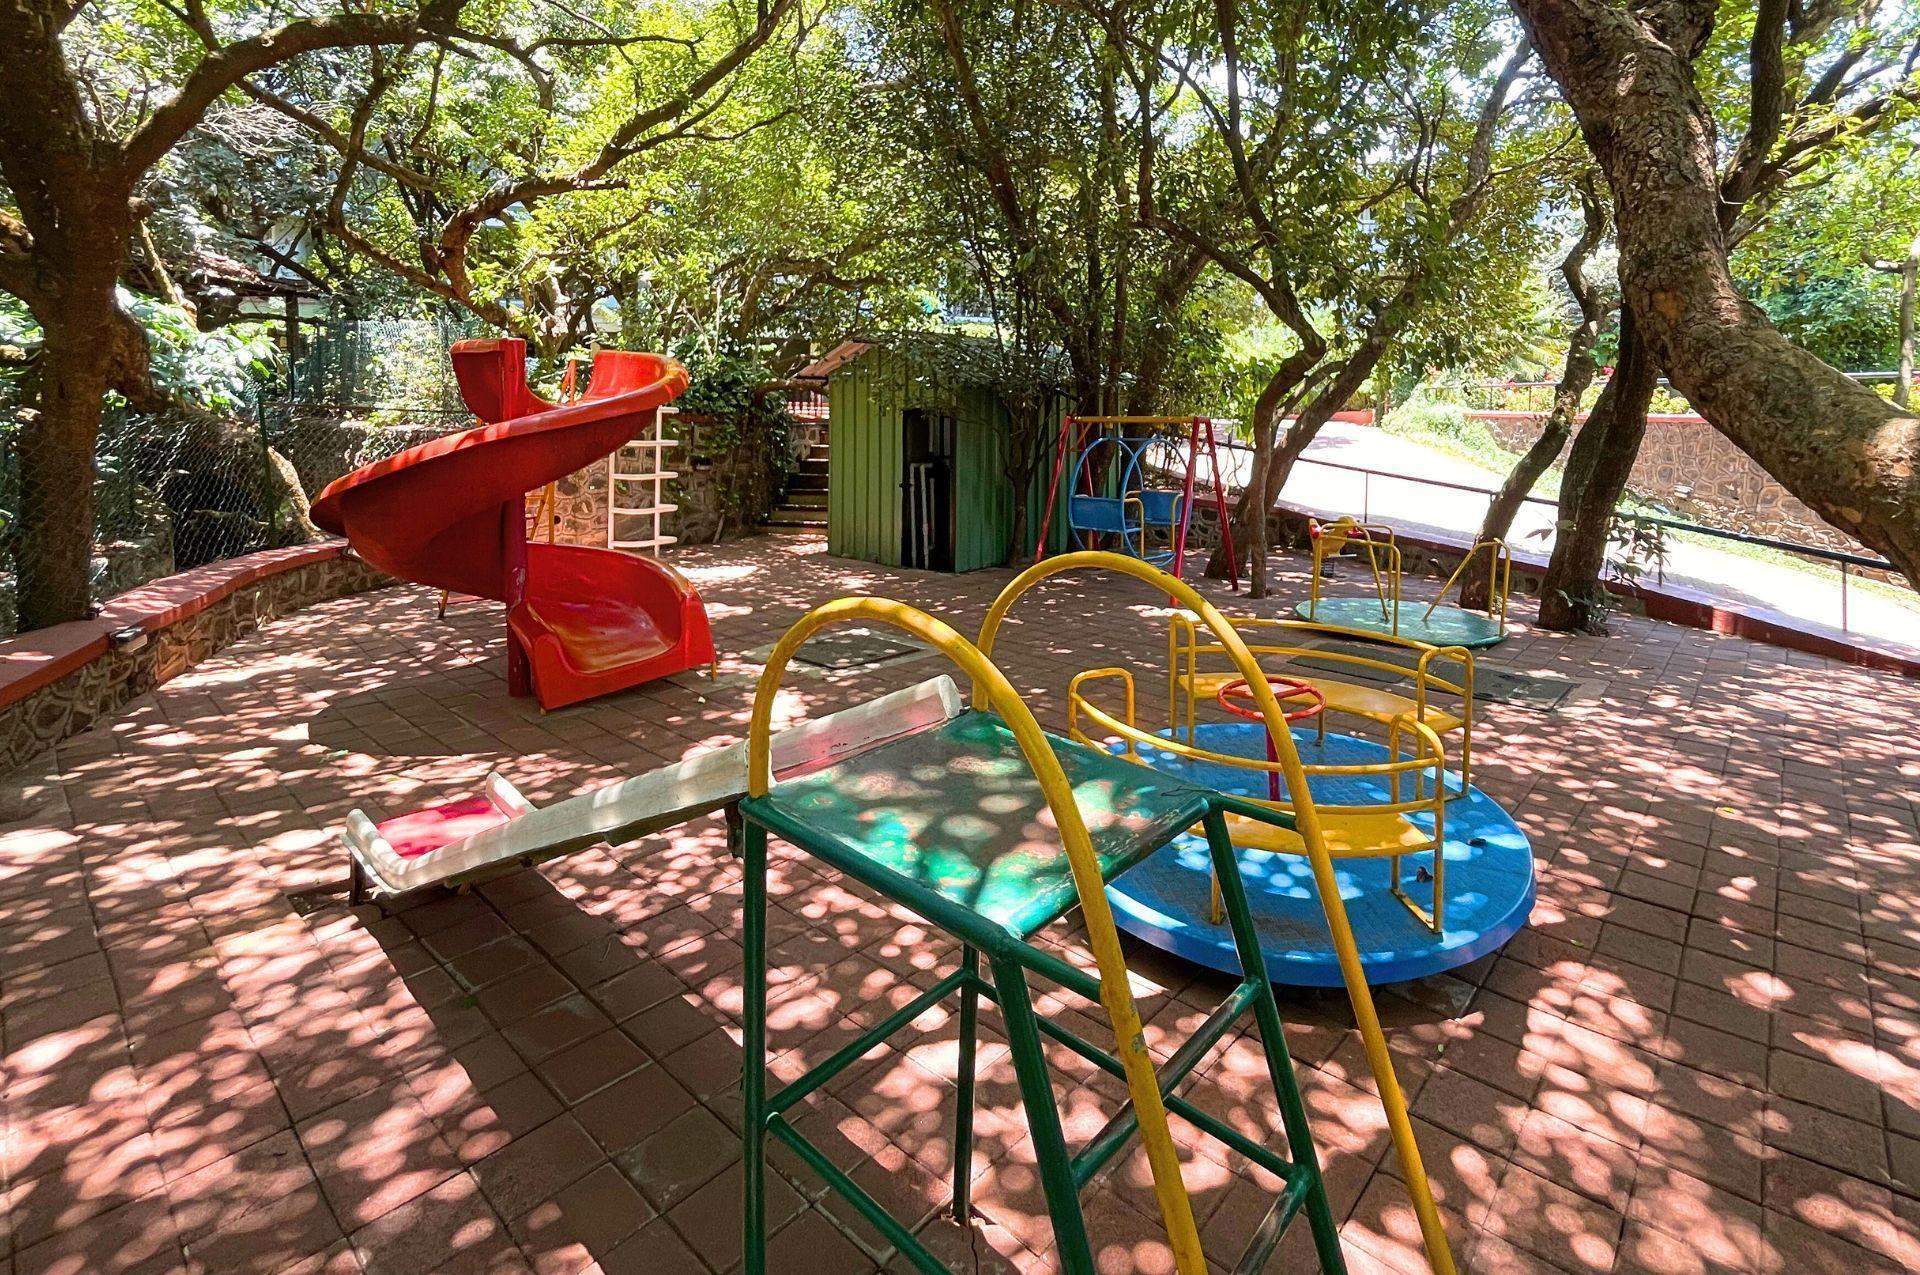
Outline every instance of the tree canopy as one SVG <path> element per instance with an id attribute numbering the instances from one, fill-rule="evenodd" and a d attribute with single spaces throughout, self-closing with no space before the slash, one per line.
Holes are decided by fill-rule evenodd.
<path id="1" fill-rule="evenodd" d="M 1681 386 L 1706 351 L 1662 321 L 1657 278 L 1727 274 L 1711 305 L 1751 296 L 1794 345 L 1761 345 L 1794 385 L 1820 380 L 1803 355 L 1886 367 L 1910 350 L 1920 214 L 1913 163 L 1920 19 L 1910 6 L 1685 0 L 1642 14 L 1608 0 L 1315 0 L 1080 0 L 1044 5 L 1022 0 L 488 0 L 293 6 L 280 0 L 22 0 L 0 15 L 0 71 L 19 88 L 0 135 L 0 390 L 21 415 L 22 522 L 31 524 L 87 486 L 102 400 L 115 393 L 144 412 L 229 410 L 178 373 L 258 361 L 257 332 L 215 335 L 248 313 L 238 276 L 325 298 L 343 315 L 448 314 L 525 337 L 546 357 L 594 343 L 753 353 L 777 377 L 842 338 L 883 331 L 961 331 L 988 338 L 1016 411 L 1008 469 L 1017 485 L 1032 480 L 1055 386 L 1084 410 L 1193 410 L 1240 416 L 1258 463 L 1239 516 L 1256 547 L 1286 469 L 1332 413 L 1438 370 L 1496 369 L 1563 339 L 1570 304 L 1554 279 L 1596 196 L 1613 207 L 1591 260 L 1615 261 L 1655 363 Z M 1699 105 L 1685 116 L 1695 153 L 1626 159 L 1624 113 L 1571 50 L 1584 40 L 1671 75 Z M 1841 465 L 1823 467 L 1803 495 L 1866 541 L 1905 556 L 1898 482 L 1847 495 Z M 71 618 L 87 546 L 85 529 L 16 563 L 29 619 Z M 1670 197 L 1641 178 L 1654 161 L 1703 186 L 1700 253 L 1650 253 L 1647 210 Z M 1697 385 L 1710 418 L 1778 470 L 1802 453 L 1738 422 L 1723 376 Z"/>

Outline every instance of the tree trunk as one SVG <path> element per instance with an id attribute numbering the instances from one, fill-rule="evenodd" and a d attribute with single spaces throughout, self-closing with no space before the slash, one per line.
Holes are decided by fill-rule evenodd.
<path id="1" fill-rule="evenodd" d="M 1272 458 L 1276 429 L 1297 389 L 1304 383 L 1318 358 L 1317 352 L 1302 350 L 1287 358 L 1274 372 L 1255 403 L 1252 422 L 1253 453 L 1248 480 L 1230 514 L 1234 524 L 1233 536 L 1237 556 L 1248 572 L 1250 598 L 1266 597 L 1266 569 L 1269 545 L 1268 524 L 1273 504 L 1265 477 Z M 1221 536 L 1204 572 L 1210 578 L 1225 578 L 1230 574 L 1225 535 Z"/>
<path id="2" fill-rule="evenodd" d="M 1559 526 L 1540 596 L 1540 626 L 1550 630 L 1604 633 L 1609 598 L 1601 581 L 1614 513 L 1623 494 L 1645 430 L 1647 413 L 1658 381 L 1657 372 L 1629 314 L 1622 317 L 1620 350 L 1614 373 L 1574 441 L 1561 485 Z"/>
<path id="3" fill-rule="evenodd" d="M 1892 401 L 1901 408 L 1910 408 L 1915 360 L 1916 293 L 1920 291 L 1920 236 L 1915 237 L 1901 266 L 1901 290 L 1898 314 L 1898 376 Z"/>
<path id="4" fill-rule="evenodd" d="M 71 305 L 72 318 L 43 323 L 43 342 L 33 380 L 38 391 L 22 414 L 25 423 L 18 441 L 20 494 L 18 531 L 14 539 L 17 627 L 23 631 L 86 618 L 91 608 L 90 583 L 95 501 L 95 451 L 102 418 L 102 402 L 111 378 L 107 324 L 87 322 L 83 306 Z M 103 310 L 113 302 L 109 291 L 100 301 Z"/>
<path id="5" fill-rule="evenodd" d="M 1562 407 L 1563 390 L 1557 386 L 1554 407 L 1543 422 L 1541 432 L 1506 477 L 1489 506 L 1478 535 L 1478 542 L 1507 539 L 1518 511 L 1542 475 L 1546 473 L 1566 445 L 1576 417 L 1580 395 L 1594 377 L 1594 362 L 1590 353 L 1585 360 L 1585 373 L 1581 390 L 1572 394 L 1570 404 Z M 1460 583 L 1459 600 L 1463 607 L 1491 610 L 1493 606 L 1494 563 L 1488 557 L 1476 555 Z M 1564 377 L 1560 386 L 1568 385 Z"/>
<path id="6" fill-rule="evenodd" d="M 1332 379 L 1301 412 L 1279 445 L 1266 475 L 1269 506 L 1278 499 L 1293 467 L 1334 414 L 1342 410 L 1365 383 L 1379 363 L 1387 348 L 1387 336 L 1377 328 L 1347 359 Z"/>
<path id="7" fill-rule="evenodd" d="M 1512 5 L 1571 108 L 1614 193 L 1624 300 L 1654 360 L 1703 417 L 1828 522 L 1888 556 L 1907 577 L 1920 587 L 1920 421 L 1791 344 L 1740 293 L 1731 276 L 1723 227 L 1714 122 L 1693 80 L 1692 61 L 1705 45 L 1716 11 L 1714 0 L 1685 0 L 1631 7 L 1602 0 L 1512 0 Z"/>

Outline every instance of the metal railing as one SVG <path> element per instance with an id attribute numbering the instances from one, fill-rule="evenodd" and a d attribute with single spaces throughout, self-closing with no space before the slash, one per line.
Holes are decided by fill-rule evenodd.
<path id="1" fill-rule="evenodd" d="M 1468 402 L 1468 411 L 1517 413 L 1545 416 L 1549 411 L 1559 383 L 1554 380 L 1489 380 L 1465 382 L 1458 389 Z M 1690 408 L 1665 376 L 1656 380 L 1656 392 L 1682 399 L 1683 411 L 1676 414 L 1665 409 L 1655 413 L 1656 418 L 1672 423 L 1707 425 L 1706 421 Z M 1900 374 L 1894 370 L 1844 371 L 1844 376 L 1860 384 L 1897 384 Z M 1611 379 L 1610 373 L 1595 378 L 1582 397 L 1583 404 L 1591 404 Z"/>
<path id="2" fill-rule="evenodd" d="M 1849 632 L 1849 579 L 1852 568 L 1898 572 L 1892 563 L 1885 558 L 1724 529 L 1662 516 L 1618 510 L 1617 515 L 1666 530 L 1687 533 L 1795 554 L 1806 558 L 1833 563 L 1838 567 L 1840 598 L 1840 629 Z M 1296 462 L 1359 474 L 1362 478 L 1362 521 L 1370 520 L 1371 480 L 1376 477 L 1485 496 L 1491 505 L 1499 490 L 1480 485 L 1407 474 L 1303 455 Z M 1522 497 L 1523 502 L 1558 508 L 1558 500 L 1529 494 Z M 1657 581 L 1664 584 L 1664 561 L 1656 561 Z M 1230 445 L 1236 450 L 1251 451 L 1243 442 Z"/>

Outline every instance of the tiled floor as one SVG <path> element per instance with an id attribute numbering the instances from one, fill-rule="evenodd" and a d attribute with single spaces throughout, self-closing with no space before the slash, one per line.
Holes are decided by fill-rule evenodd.
<path id="1" fill-rule="evenodd" d="M 544 800 L 740 736 L 749 680 L 736 654 L 718 684 L 692 677 L 547 716 L 502 694 L 496 609 L 468 603 L 437 623 L 428 593 L 407 588 L 330 603 L 277 623 L 133 705 L 0 790 L 0 1008 L 5 1040 L 5 1259 L 13 1271 L 480 1270 L 727 1272 L 737 1261 L 738 877 L 712 821 L 634 845 L 595 850 L 387 916 L 340 906 L 341 857 L 328 832 L 352 804 L 392 812 L 469 787 L 493 766 Z M 1920 1268 L 1920 758 L 1913 741 L 1920 685 L 1690 631 L 1627 620 L 1610 641 L 1521 635 L 1494 658 L 1584 683 L 1561 712 L 1493 707 L 1477 773 L 1535 838 L 1541 886 L 1532 926 L 1495 958 L 1381 1000 L 1458 1251 L 1475 1271 L 1869 1273 Z M 776 863 L 776 1070 L 790 1076 L 928 980 L 953 947 L 862 893 L 786 857 Z M 801 1125 L 879 1196 L 917 1218 L 936 1213 L 948 1162 L 954 1055 L 949 1020 L 933 1012 L 906 1049 L 875 1055 L 810 1102 Z M 1418 1269 L 1413 1228 L 1342 1002 L 1322 995 L 1284 1002 L 1353 1270 Z M 836 561 L 803 542 L 764 539 L 686 555 L 729 653 L 763 647 L 809 603 L 856 590 L 901 596 L 971 631 L 1005 572 L 946 578 Z M 1003 662 L 1053 721 L 1070 670 L 1125 660 L 1149 667 L 1164 649 L 1155 596 L 1092 577 L 1057 582 L 1016 611 Z M 931 1219 L 929 1233 L 960 1270 L 1048 1269 L 1049 1233 L 1003 1047 L 986 1049 L 973 1232 Z M 874 1234 L 783 1156 L 771 1268 L 784 1274 L 870 1271 L 885 1260 Z M 1101 1183 L 1088 1204 L 1104 1272 L 1170 1270 L 1137 1156 Z M 1210 1253 L 1228 1263 L 1261 1212 L 1261 1190 L 1209 1145 L 1189 1149 L 1187 1168 Z M 1192 1092 L 1242 1128 L 1273 1136 L 1254 1041 L 1239 1039 L 1208 1063 Z M 1149 1035 L 1163 1051 L 1216 985 L 1135 945 Z M 798 681 L 794 707 L 819 711 L 937 671 L 924 660 L 846 679 Z M 1070 1137 L 1096 1129 L 1117 1099 L 1108 1081 L 1062 1059 L 1060 1097 Z M 1307 1247 L 1290 1240 L 1270 1269 L 1308 1269 Z M 1300 595 L 1296 570 L 1263 612 Z"/>

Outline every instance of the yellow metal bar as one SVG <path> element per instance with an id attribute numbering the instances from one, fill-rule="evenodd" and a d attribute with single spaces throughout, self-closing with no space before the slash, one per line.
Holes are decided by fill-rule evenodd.
<path id="1" fill-rule="evenodd" d="M 1076 723 L 1081 712 L 1128 743 L 1130 752 L 1136 752 L 1132 745 L 1142 743 L 1163 752 L 1196 760 L 1269 773 L 1286 774 L 1286 763 L 1215 751 L 1179 740 L 1155 736 L 1128 722 L 1123 722 L 1078 693 L 1079 676 L 1069 691 L 1069 722 Z M 1302 771 L 1310 776 L 1392 776 L 1432 769 L 1437 760 L 1432 755 L 1380 762 L 1302 765 Z M 1363 810 L 1381 812 L 1397 812 L 1392 804 L 1378 803 L 1355 806 L 1315 802 L 1319 810 Z M 1431 728 L 1413 721 L 1405 714 L 1400 720 L 1432 737 L 1434 750 L 1443 752 L 1443 747 Z M 1428 803 L 1423 799 L 1406 803 L 1407 809 L 1424 809 Z M 1113 674 L 1121 669 L 1088 670 L 1092 674 Z"/>
<path id="2" fill-rule="evenodd" d="M 996 634 L 1015 601 L 1033 586 L 1056 573 L 1080 569 L 1107 569 L 1135 577 L 1197 615 L 1222 643 L 1249 684 L 1283 763 L 1289 792 L 1298 796 L 1294 821 L 1305 846 L 1344 981 L 1423 1238 L 1428 1259 L 1436 1275 L 1456 1275 L 1456 1270 L 1354 939 L 1319 820 L 1285 717 L 1250 650 L 1220 612 L 1191 586 L 1147 564 L 1112 553 L 1082 551 L 1049 558 L 1030 567 L 1009 583 L 987 612 L 977 642 L 978 652 L 990 658 Z M 1174 1205 L 1155 1161 L 1155 1184 L 1164 1214 Z M 1102 891 L 1096 890 L 1097 915 L 1111 934 L 1111 914 Z M 976 681 L 973 692 L 975 706 L 991 703 L 991 687 Z M 1154 1090 L 1152 1110 L 1164 1128 L 1164 1111 Z M 1087 908 L 1089 936 L 1097 936 L 1094 907 Z M 1141 1128 L 1145 1142 L 1149 1110 L 1141 1105 Z M 1180 1214 L 1191 1227 L 1190 1207 L 1180 1208 Z M 1170 1180 L 1177 1185 L 1177 1161 L 1171 1164 Z M 1180 1189 L 1177 1201 L 1185 1207 L 1185 1191 Z M 1171 1239 L 1176 1223 L 1167 1218 Z M 1176 1260 L 1182 1249 L 1175 1243 Z"/>
<path id="3" fill-rule="evenodd" d="M 859 620 L 883 623 L 902 630 L 938 649 L 971 679 L 974 706 L 997 712 L 1014 736 L 1041 789 L 1057 827 L 1077 891 L 1100 979 L 1101 999 L 1115 1033 L 1117 1054 L 1123 1066 L 1179 1275 L 1207 1275 L 1206 1264 L 1159 1087 L 1144 1040 L 1143 1027 L 1130 992 L 1129 978 L 1091 838 L 1063 769 L 1028 707 L 986 654 L 946 624 L 908 605 L 885 599 L 852 596 L 819 606 L 796 623 L 773 648 L 757 687 L 749 729 L 748 795 L 763 795 L 770 789 L 772 714 L 782 675 L 797 650 L 812 634 L 825 627 Z M 1080 553 L 1047 562 L 1092 558 L 1134 562 L 1120 555 Z"/>
<path id="4" fill-rule="evenodd" d="M 1461 697 L 1463 706 L 1461 716 L 1462 727 L 1461 760 L 1463 790 L 1471 781 L 1472 741 L 1475 713 L 1474 682 L 1474 653 L 1464 646 L 1432 647 L 1422 653 L 1416 664 L 1416 671 L 1423 680 L 1423 685 L 1435 687 L 1447 693 Z M 1431 673 L 1428 666 L 1436 659 L 1451 659 L 1460 665 L 1462 673 L 1458 683 L 1450 682 Z M 1424 698 L 1422 698 L 1420 720 L 1425 721 Z"/>
<path id="5" fill-rule="evenodd" d="M 1078 714 L 1083 711 L 1104 725 L 1113 722 L 1111 716 L 1087 700 L 1082 688 L 1086 683 L 1103 680 L 1120 680 L 1124 688 L 1126 722 L 1131 728 L 1135 715 L 1135 687 L 1131 672 L 1121 667 L 1107 667 L 1083 671 L 1075 675 L 1068 685 L 1068 736 L 1078 742 L 1091 745 L 1093 741 L 1078 729 Z M 1128 759 L 1140 762 L 1135 737 L 1150 739 L 1140 731 L 1121 732 L 1126 740 Z"/>
<path id="6" fill-rule="evenodd" d="M 1472 562 L 1484 550 L 1489 554 L 1489 595 L 1488 616 L 1498 621 L 1499 631 L 1504 634 L 1511 581 L 1511 551 L 1504 541 L 1493 537 L 1475 543 L 1457 565 L 1423 615 L 1423 619 L 1430 618 L 1434 610 L 1443 602 Z"/>
<path id="7" fill-rule="evenodd" d="M 1438 647 L 1409 637 L 1397 637 L 1307 620 L 1234 615 L 1226 618 L 1238 630 L 1275 630 L 1363 638 L 1374 643 L 1388 643 L 1419 653 L 1413 667 L 1342 651 L 1251 642 L 1246 645 L 1257 657 L 1308 658 L 1330 662 L 1349 668 L 1374 670 L 1412 681 L 1419 720 L 1426 723 L 1433 691 L 1461 698 L 1461 751 L 1462 785 L 1470 783 L 1476 710 L 1474 695 L 1474 652 L 1461 646 Z M 1227 653 L 1219 643 L 1199 643 L 1191 618 L 1175 612 L 1169 622 L 1169 725 L 1177 724 L 1175 715 L 1183 681 L 1190 711 L 1196 688 L 1198 657 Z M 1432 672 L 1435 661 L 1452 660 L 1462 671 L 1456 680 Z M 1325 714 L 1317 723 L 1324 737 Z M 1184 674 L 1174 661 L 1184 659 Z"/>

